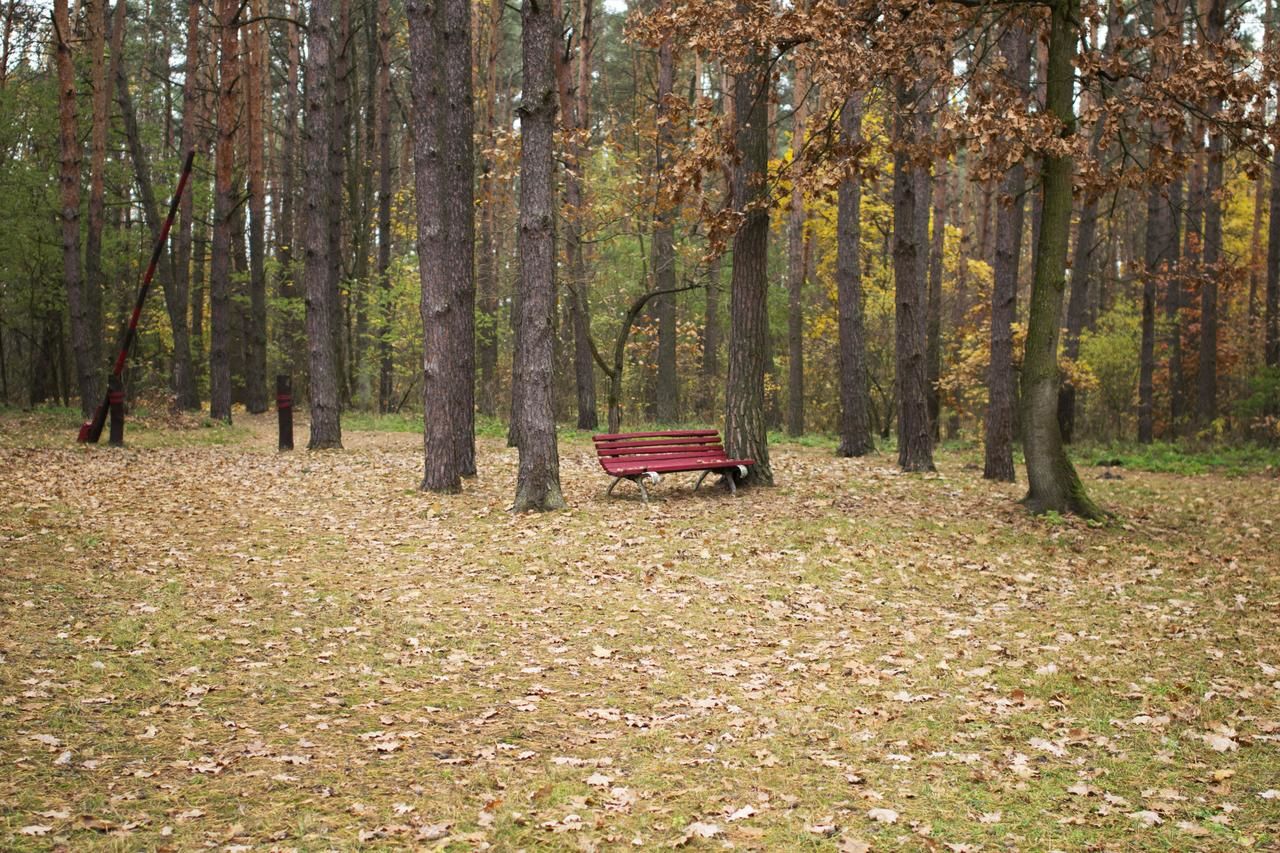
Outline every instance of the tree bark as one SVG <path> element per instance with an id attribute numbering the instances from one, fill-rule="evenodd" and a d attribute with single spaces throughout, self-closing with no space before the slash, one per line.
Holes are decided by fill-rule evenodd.
<path id="1" fill-rule="evenodd" d="M 523 92 L 519 111 L 521 132 L 519 252 L 520 260 L 520 320 L 516 335 L 515 380 L 520 390 L 515 393 L 519 466 L 513 508 L 514 512 L 555 510 L 565 506 L 559 482 L 559 463 L 553 408 L 553 360 L 552 317 L 555 285 L 554 276 L 553 197 L 554 175 L 553 137 L 557 100 L 552 54 L 557 26 L 549 0 L 522 0 L 522 52 Z"/>
<path id="2" fill-rule="evenodd" d="M 788 255 L 787 283 L 788 295 L 788 386 L 786 424 L 788 434 L 792 436 L 803 435 L 805 427 L 804 373 L 804 288 L 807 270 L 805 237 L 807 214 L 803 190 L 798 179 L 793 181 L 787 225 Z M 798 164 L 804 148 L 807 116 L 806 99 L 809 95 L 808 73 L 803 63 L 796 63 L 794 70 L 791 150 L 793 168 L 798 172 Z"/>
<path id="3" fill-rule="evenodd" d="M 340 262 L 334 255 L 329 228 L 328 207 L 332 202 L 328 167 L 332 126 L 332 70 L 330 64 L 331 0 L 312 0 L 307 33 L 308 58 L 305 76 L 305 132 L 306 161 L 312 167 L 304 170 L 305 196 L 304 218 L 305 240 L 304 282 L 306 297 L 306 319 L 309 368 L 310 450 L 341 448 L 338 364 L 333 323 L 336 313 L 331 303 L 335 296 L 330 286 L 335 277 L 332 268 Z"/>
<path id="4" fill-rule="evenodd" d="M 299 92 L 298 88 L 301 62 L 300 27 L 294 23 L 285 23 L 285 87 L 282 99 L 281 136 L 279 166 L 279 186 L 280 190 L 279 219 L 276 225 L 276 256 L 278 263 L 278 296 L 290 301 L 298 296 L 298 276 L 296 247 L 300 241 L 295 216 L 297 171 L 296 163 Z M 288 311 L 281 320 L 277 335 L 283 370 L 291 374 L 300 368 L 303 358 L 301 352 L 302 336 L 292 311 Z M 301 0 L 287 0 L 291 14 L 300 18 L 302 14 Z"/>
<path id="5" fill-rule="evenodd" d="M 1025 162 L 1020 160 L 1003 176 L 997 214 L 990 333 L 990 357 L 987 380 L 988 402 L 984 426 L 984 479 L 1014 483 L 1016 476 L 1012 455 L 1016 398 L 1016 378 L 1013 365 L 1013 346 L 1012 325 L 1015 319 L 1025 206 Z M 1025 27 L 1013 26 L 1006 30 L 1000 41 L 1001 51 L 1006 61 L 1006 81 L 1019 92 L 1029 95 L 1030 81 L 1031 34 Z"/>
<path id="6" fill-rule="evenodd" d="M 495 166 L 488 145 L 482 147 L 480 182 L 481 210 L 477 283 L 479 312 L 482 319 L 478 335 L 478 357 L 480 380 L 478 407 L 481 415 L 496 416 L 498 399 L 497 374 L 499 332 L 498 327 L 498 277 L 497 246 L 499 239 L 497 218 L 500 192 L 494 172 Z M 503 41 L 501 19 L 505 5 L 504 0 L 492 0 L 487 13 L 482 140 L 494 140 L 497 123 L 497 101 L 498 69 Z"/>
<path id="7" fill-rule="evenodd" d="M 93 414 L 101 396 L 97 373 L 100 334 L 92 322 L 90 301 L 82 274 L 80 228 L 80 173 L 82 150 L 78 134 L 75 72 L 70 42 L 74 36 L 66 0 L 54 0 L 53 22 L 59 101 L 60 170 L 59 174 L 63 277 L 67 295 L 72 340 L 82 415 L 87 417 Z"/>
<path id="8" fill-rule="evenodd" d="M 381 302 L 378 323 L 379 383 L 378 400 L 379 412 L 385 414 L 391 411 L 394 382 L 394 364 L 392 356 L 391 322 L 394 311 L 390 274 L 391 256 L 391 213 L 394 164 L 391 141 L 391 117 L 392 99 L 390 65 L 390 53 L 393 34 L 390 15 L 390 0 L 377 0 L 378 56 L 376 87 L 376 144 L 378 168 L 377 258 L 376 273 Z"/>
<path id="9" fill-rule="evenodd" d="M 875 451 L 871 425 L 860 254 L 861 230 L 861 178 L 856 169 L 851 169 L 840 183 L 838 189 L 837 233 L 837 285 L 839 350 L 840 438 L 837 455 L 847 457 L 863 456 Z M 841 143 L 853 146 L 862 145 L 863 94 L 857 93 L 847 99 L 841 111 L 840 124 Z"/>
<path id="10" fill-rule="evenodd" d="M 173 299 L 169 307 L 175 347 L 174 381 L 178 408 L 189 411 L 199 410 L 201 405 L 196 379 L 188 321 L 190 297 L 194 202 L 195 192 L 193 186 L 181 197 L 179 211 L 179 229 L 174 242 L 173 285 Z M 200 64 L 200 15 L 202 7 L 199 0 L 190 0 L 187 10 L 186 47 L 182 101 L 181 146 L 183 151 L 200 149 L 200 135 L 197 130 L 197 115 L 200 108 L 197 76 Z M 182 342 L 177 337 L 178 326 L 173 319 L 175 313 L 181 317 Z"/>
<path id="11" fill-rule="evenodd" d="M 658 49 L 657 99 L 655 112 L 657 124 L 654 169 L 659 179 L 656 183 L 654 221 L 651 249 L 652 289 L 656 291 L 674 290 L 676 283 L 673 211 L 671 202 L 662 191 L 661 176 L 667 165 L 674 134 L 669 112 L 669 102 L 674 84 L 674 53 L 671 41 L 667 39 Z M 651 306 L 658 328 L 657 373 L 653 391 L 653 414 L 658 423 L 672 423 L 678 420 L 679 385 L 676 360 L 676 298 L 673 293 L 653 298 Z"/>
<path id="12" fill-rule="evenodd" d="M 938 162 L 932 190 L 932 227 L 928 260 L 926 347 L 928 406 L 931 438 L 936 443 L 940 440 L 940 394 L 942 339 L 942 277 L 944 261 L 946 218 L 946 208 L 948 197 L 948 177 L 945 160 Z M 964 307 L 956 295 L 956 317 L 963 317 Z M 956 425 L 948 425 L 949 438 Z"/>
<path id="13" fill-rule="evenodd" d="M 424 330 L 424 491 L 459 492 L 461 476 L 475 473 L 471 415 L 474 374 L 474 336 L 468 322 L 473 312 L 474 282 L 472 277 L 474 230 L 470 5 L 466 0 L 451 0 L 430 4 L 415 2 L 408 4 L 414 109 L 414 145 L 420 277 L 422 284 L 421 308 Z"/>
<path id="14" fill-rule="evenodd" d="M 90 70 L 91 104 L 91 120 L 89 140 L 89 192 L 84 249 L 84 290 L 91 328 L 95 330 L 95 341 L 101 341 L 104 329 L 103 296 L 105 285 L 102 266 L 102 237 L 104 228 L 106 151 L 112 81 L 107 76 L 105 35 L 108 15 L 106 0 L 84 0 L 83 6 Z"/>
<path id="15" fill-rule="evenodd" d="M 210 285 L 210 372 L 211 418 L 230 422 L 232 398 L 231 347 L 232 318 L 231 289 L 233 224 L 236 212 L 234 188 L 235 133 L 239 118 L 236 90 L 239 79 L 238 45 L 239 5 L 235 0 L 217 0 L 216 11 L 219 29 L 219 61 L 214 213 Z"/>
<path id="16" fill-rule="evenodd" d="M 770 463 L 764 408 L 764 379 L 767 356 L 767 258 L 769 223 L 767 181 L 768 149 L 768 107 L 771 73 L 767 58 L 753 52 L 747 59 L 744 70 L 735 76 L 733 129 L 737 153 L 732 172 L 732 203 L 744 218 L 733 240 L 726 402 L 725 448 L 730 457 L 755 459 L 744 481 L 749 484 L 773 485 L 773 475 Z"/>
<path id="17" fill-rule="evenodd" d="M 264 78 L 266 57 L 265 52 L 264 21 L 256 20 L 246 25 L 245 64 L 246 143 L 248 148 L 249 276 L 249 311 L 246 338 L 245 405 L 250 414 L 266 412 L 268 404 L 267 369 L 267 332 L 265 248 L 266 198 L 264 152 Z M 249 15 L 255 18 L 262 14 L 262 0 L 249 0 Z"/>
<path id="18" fill-rule="evenodd" d="M 1211 121 L 1223 107 L 1220 95 L 1213 94 L 1209 97 L 1206 112 L 1211 122 L 1208 147 L 1205 188 L 1204 237 L 1203 262 L 1206 274 L 1202 280 L 1201 297 L 1200 344 L 1197 383 L 1197 421 L 1206 427 L 1217 415 L 1218 295 L 1218 281 L 1222 249 L 1222 211 L 1221 190 L 1223 185 L 1224 149 L 1222 133 Z M 1226 9 L 1225 0 L 1210 0 L 1205 36 L 1209 50 L 1215 53 L 1219 50 L 1224 36 Z"/>
<path id="19" fill-rule="evenodd" d="M 565 247 L 570 286 L 567 295 L 574 350 L 573 354 L 578 430 L 595 430 L 598 426 L 594 364 L 590 344 L 590 283 L 583 240 L 585 210 L 584 173 L 587 149 L 583 137 L 589 130 L 590 78 L 594 0 L 580 0 L 576 29 L 578 41 L 575 64 L 558 52 L 562 122 L 565 129 L 564 225 Z"/>
<path id="20" fill-rule="evenodd" d="M 327 271 L 328 279 L 331 344 L 335 353 L 335 366 L 340 406 L 350 401 L 351 379 L 347 370 L 347 341 L 346 334 L 349 304 L 344 304 L 342 288 L 347 258 L 342 217 L 348 152 L 351 133 L 352 47 L 351 0 L 336 0 L 336 12 L 331 39 L 332 61 L 332 114 L 327 159 L 328 185 L 326 206 L 330 261 Z"/>
<path id="21" fill-rule="evenodd" d="M 1264 313 L 1264 359 L 1267 366 L 1280 369 L 1280 144 L 1274 147 L 1270 170 L 1270 186 L 1266 289 Z"/>
<path id="22" fill-rule="evenodd" d="M 899 147 L 894 156 L 893 209 L 893 260 L 895 287 L 895 358 L 898 393 L 898 463 L 903 471 L 934 471 L 927 399 L 926 337 L 927 254 L 920 241 L 919 207 L 928 203 L 920 197 L 923 186 L 918 167 L 913 166 L 907 153 Z M 912 113 L 918 93 L 902 79 L 895 84 L 898 114 L 895 120 L 899 139 L 905 139 L 912 134 L 918 122 Z"/>
<path id="23" fill-rule="evenodd" d="M 1027 340 L 1022 373 L 1022 419 L 1029 491 L 1023 502 L 1033 512 L 1071 512 L 1093 520 L 1105 515 L 1088 496 L 1064 449 L 1056 413 L 1060 381 L 1057 357 L 1060 320 L 1065 287 L 1065 270 L 1071 222 L 1073 158 L 1068 155 L 1045 155 L 1041 174 L 1042 220 L 1031 296 Z M 1080 16 L 1079 0 L 1058 0 L 1052 5 L 1046 69 L 1046 111 L 1060 122 L 1064 138 L 1077 130 L 1073 101 L 1074 63 Z"/>

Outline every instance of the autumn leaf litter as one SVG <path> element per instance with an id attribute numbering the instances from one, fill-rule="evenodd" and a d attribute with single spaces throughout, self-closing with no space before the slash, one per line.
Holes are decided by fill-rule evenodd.
<path id="1" fill-rule="evenodd" d="M 775 447 L 779 487 L 733 497 L 666 477 L 653 504 L 602 497 L 608 483 L 582 440 L 562 446 L 562 477 L 571 510 L 545 517 L 508 515 L 516 454 L 493 440 L 479 443 L 480 477 L 451 499 L 418 493 L 420 444 L 412 434 L 348 433 L 346 452 L 274 454 L 267 419 L 250 420 L 239 439 L 217 446 L 158 431 L 137 449 L 75 448 L 9 437 L 0 448 L 0 534 L 5 538 L 0 614 L 13 629 L 0 638 L 0 845 L 249 849 L 380 846 L 573 848 L 734 846 L 833 850 L 1268 847 L 1276 844 L 1280 677 L 1275 480 L 1138 474 L 1091 486 L 1123 519 L 1107 528 L 1029 518 L 1014 504 L 1020 488 L 982 482 L 959 453 L 940 456 L 941 477 L 899 476 L 886 456 L 844 461 L 815 448 Z"/>

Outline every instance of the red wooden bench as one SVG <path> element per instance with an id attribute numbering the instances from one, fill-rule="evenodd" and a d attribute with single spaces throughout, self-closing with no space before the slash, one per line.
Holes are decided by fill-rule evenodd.
<path id="1" fill-rule="evenodd" d="M 618 434 L 602 434 L 593 436 L 599 460 L 605 471 L 615 478 L 606 495 L 611 495 L 617 484 L 624 479 L 637 483 L 643 500 L 647 503 L 646 481 L 653 484 L 659 481 L 661 474 L 677 472 L 703 471 L 693 490 L 698 489 L 708 474 L 718 473 L 723 476 L 731 492 L 736 494 L 735 477 L 745 477 L 746 467 L 755 464 L 753 459 L 732 459 L 726 454 L 717 429 L 704 429 Z"/>

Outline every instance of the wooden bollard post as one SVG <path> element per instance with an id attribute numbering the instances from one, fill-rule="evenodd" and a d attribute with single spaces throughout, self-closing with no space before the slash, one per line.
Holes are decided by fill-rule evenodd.
<path id="1" fill-rule="evenodd" d="M 291 385 L 291 378 L 288 374 L 277 375 L 277 402 L 279 433 L 279 451 L 293 450 L 293 423 Z"/>
<path id="2" fill-rule="evenodd" d="M 125 396 L 121 378 L 114 374 L 109 377 L 108 399 L 110 423 L 109 428 L 109 445 L 116 447 L 124 446 L 124 400 Z"/>

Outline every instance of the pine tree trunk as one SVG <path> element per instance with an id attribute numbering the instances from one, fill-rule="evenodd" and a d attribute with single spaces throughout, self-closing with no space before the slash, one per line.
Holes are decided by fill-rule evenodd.
<path id="1" fill-rule="evenodd" d="M 498 251 L 497 216 L 500 192 L 494 172 L 495 166 L 488 146 L 482 146 L 480 185 L 481 209 L 477 286 L 479 310 L 482 322 L 478 335 L 478 357 L 480 377 L 479 412 L 490 417 L 496 416 L 498 401 L 498 377 L 497 372 L 499 335 L 498 324 Z M 505 5 L 504 0 L 493 0 L 487 11 L 485 44 L 486 48 L 482 129 L 482 140 L 493 140 L 497 123 L 497 101 L 498 69 L 503 41 L 501 18 Z"/>
<path id="2" fill-rule="evenodd" d="M 175 336 L 174 380 L 178 408 L 188 411 L 200 410 L 201 403 L 197 385 L 188 320 L 190 297 L 194 202 L 195 188 L 190 186 L 179 201 L 179 229 L 174 241 L 173 262 L 173 304 L 168 305 Z M 197 128 L 197 115 L 200 109 L 197 77 L 200 63 L 200 14 L 202 6 L 198 0 L 188 3 L 187 16 L 186 53 L 182 101 L 181 150 L 195 150 L 202 155 Z M 176 336 L 180 326 L 182 333 L 182 342 Z M 180 323 L 174 320 L 175 315 L 180 316 Z"/>
<path id="3" fill-rule="evenodd" d="M 552 313 L 554 309 L 554 162 L 553 139 L 557 100 L 552 54 L 557 26 L 550 3 L 522 0 L 522 54 L 523 90 L 519 112 L 521 133 L 519 253 L 520 261 L 520 320 L 516 333 L 514 411 L 518 444 L 519 466 L 513 510 L 517 512 L 554 510 L 565 506 L 560 487 L 558 453 L 553 408 L 553 370 Z"/>
<path id="4" fill-rule="evenodd" d="M 267 373 L 267 331 L 265 253 L 266 198 L 264 152 L 264 93 L 265 54 L 264 23 L 259 20 L 249 24 L 246 34 L 245 66 L 246 140 L 248 149 L 249 271 L 249 308 L 246 338 L 245 404 L 250 413 L 266 412 L 268 404 Z M 249 15 L 256 18 L 262 14 L 262 0 L 250 0 Z"/>
<path id="5" fill-rule="evenodd" d="M 676 358 L 676 294 L 666 294 L 654 298 L 651 308 L 658 327 L 657 373 L 653 393 L 653 414 L 658 423 L 675 423 L 678 419 L 679 387 Z M 658 291 L 675 289 L 676 283 L 673 212 L 670 201 L 661 190 L 661 180 L 656 191 L 654 227 L 651 246 L 652 289 Z M 674 84 L 674 54 L 671 40 L 666 40 L 660 47 L 658 53 L 657 106 L 655 111 L 657 123 L 654 171 L 659 177 L 667 166 L 669 151 L 673 143 L 673 130 L 669 112 L 669 102 Z"/>
<path id="6" fill-rule="evenodd" d="M 1014 436 L 1016 396 L 1016 378 L 1014 370 L 1012 325 L 1015 319 L 1025 206 L 1025 164 L 1019 160 L 1004 176 L 1001 182 L 996 228 L 990 332 L 990 359 L 987 379 L 988 403 L 984 426 L 984 478 L 1012 483 L 1016 478 L 1012 452 Z M 1012 26 L 1001 36 L 1000 47 L 1006 62 L 1006 80 L 1017 92 L 1028 92 L 1030 85 L 1031 34 L 1025 27 Z"/>
<path id="7" fill-rule="evenodd" d="M 895 358 L 898 395 L 898 465 L 905 471 L 934 471 L 927 399 L 926 338 L 926 244 L 922 246 L 919 207 L 928 203 L 920 197 L 923 186 L 918 167 L 913 166 L 907 153 L 900 149 L 894 155 L 893 207 L 893 262 L 895 286 Z M 917 122 L 909 111 L 913 109 L 918 93 L 903 80 L 896 82 L 897 136 L 904 140 Z"/>
<path id="8" fill-rule="evenodd" d="M 106 0 L 84 0 L 83 5 L 90 68 L 91 118 L 89 141 L 89 192 L 84 243 L 84 291 L 90 328 L 94 330 L 94 364 L 101 359 L 101 341 L 104 333 L 103 314 L 103 296 L 105 284 L 102 265 L 102 238 L 105 221 L 105 191 L 106 145 L 109 118 L 111 81 L 106 78 L 105 31 L 107 19 Z"/>
<path id="9" fill-rule="evenodd" d="M 1224 155 L 1223 138 L 1220 129 L 1210 126 L 1205 187 L 1204 239 L 1203 261 L 1206 274 L 1202 280 L 1201 297 L 1200 344 L 1197 383 L 1197 420 L 1203 426 L 1208 425 L 1217 416 L 1218 312 L 1218 278 L 1223 272 L 1220 268 L 1223 241 L 1221 192 L 1223 185 Z M 1210 53 L 1218 53 L 1225 29 L 1226 0 L 1210 0 L 1205 36 Z M 1211 120 L 1222 109 L 1222 98 L 1216 94 L 1209 97 L 1206 111 Z"/>
<path id="10" fill-rule="evenodd" d="M 840 439 L 837 455 L 847 457 L 864 456 L 874 451 L 871 423 L 860 254 L 861 220 L 861 178 L 856 172 L 847 174 L 838 186 L 837 241 L 837 284 L 839 353 Z M 840 124 L 841 142 L 850 146 L 860 144 L 863 103 L 863 94 L 857 93 L 847 99 L 841 111 Z"/>
<path id="11" fill-rule="evenodd" d="M 328 277 L 331 345 L 335 353 L 335 367 L 340 406 L 350 401 L 350 377 L 347 371 L 347 306 L 341 296 L 347 255 L 344 244 L 342 219 L 346 163 L 351 133 L 351 78 L 352 68 L 350 0 L 337 0 L 332 42 L 332 117 L 327 158 L 328 178 L 326 212 L 330 247 Z"/>
<path id="12" fill-rule="evenodd" d="M 1030 304 L 1027 340 L 1022 372 L 1022 421 L 1029 490 L 1024 502 L 1033 512 L 1069 512 L 1093 519 L 1105 515 L 1089 498 L 1064 449 L 1057 419 L 1057 405 L 1060 382 L 1057 358 L 1059 330 L 1065 286 L 1065 271 L 1071 221 L 1073 160 L 1070 155 L 1044 156 L 1041 177 L 1042 217 Z M 1074 63 L 1080 15 L 1079 0 L 1058 0 L 1052 6 L 1046 70 L 1046 111 L 1062 124 L 1064 135 L 1074 133 L 1076 126 L 1073 101 Z"/>
<path id="13" fill-rule="evenodd" d="M 71 334 L 82 415 L 89 417 L 100 402 L 100 387 L 98 381 L 99 334 L 91 319 L 91 309 L 82 274 L 80 228 L 80 171 L 82 152 L 77 126 L 76 82 L 71 46 L 74 36 L 66 0 L 54 0 L 53 20 L 59 100 L 60 169 L 59 174 L 63 277 L 67 295 Z"/>
<path id="14" fill-rule="evenodd" d="M 210 358 L 211 395 L 210 417 L 230 423 L 231 417 L 232 393 L 231 349 L 232 323 L 231 285 L 233 240 L 232 231 L 236 214 L 233 179 L 235 152 L 235 133 L 239 118 L 236 95 L 239 72 L 238 53 L 238 3 L 234 0 L 217 0 L 216 11 L 220 35 L 214 211 L 210 277 L 211 329 Z"/>
<path id="15" fill-rule="evenodd" d="M 939 383 L 941 379 L 942 327 L 942 280 L 948 192 L 948 178 L 945 161 L 938 161 L 932 193 L 932 227 L 929 252 L 927 304 L 926 345 L 928 404 L 932 440 L 936 443 L 940 440 L 940 416 L 941 412 Z M 963 318 L 964 307 L 956 297 L 956 316 Z M 948 425 L 948 436 L 952 437 L 953 425 Z"/>
<path id="16" fill-rule="evenodd" d="M 806 274 L 805 235 L 807 216 L 803 188 L 794 180 L 787 223 L 788 257 L 787 281 L 788 297 L 788 384 L 786 421 L 787 433 L 792 436 L 803 435 L 805 427 L 804 372 L 804 289 Z M 806 98 L 810 95 L 807 70 L 803 64 L 797 63 L 794 70 L 791 150 L 793 167 L 797 167 L 804 148 L 806 116 Z"/>
<path id="17" fill-rule="evenodd" d="M 725 448 L 730 457 L 755 459 L 744 481 L 750 484 L 773 485 L 773 475 L 769 459 L 765 418 L 764 380 L 767 354 L 767 258 L 769 227 L 766 182 L 769 150 L 768 143 L 767 113 L 771 75 L 767 57 L 752 53 L 734 81 L 734 130 L 737 153 L 732 172 L 732 204 L 744 214 L 742 223 L 734 238 L 731 281 L 726 398 Z"/>
<path id="18" fill-rule="evenodd" d="M 458 492 L 461 486 L 454 441 L 455 417 L 449 392 L 449 371 L 456 367 L 451 360 L 453 356 L 451 312 L 458 309 L 451 298 L 447 268 L 448 206 L 446 200 L 447 167 L 444 149 L 445 84 L 442 58 L 443 42 L 438 4 L 411 1 L 405 6 L 409 18 L 412 81 L 419 271 L 421 282 L 421 310 L 424 338 L 423 375 L 424 421 L 424 476 L 421 489 L 439 492 Z"/>
<path id="19" fill-rule="evenodd" d="M 1266 288 L 1264 311 L 1264 357 L 1266 365 L 1273 368 L 1280 368 L 1280 146 L 1275 146 L 1270 167 L 1270 186 Z"/>
<path id="20" fill-rule="evenodd" d="M 376 269 L 381 305 L 378 323 L 379 380 L 378 402 L 379 412 L 385 414 L 391 411 L 394 382 L 394 368 L 391 339 L 391 321 L 394 311 L 390 274 L 391 256 L 391 219 L 393 162 L 391 139 L 391 97 L 390 52 L 393 33 L 390 16 L 390 0 L 377 0 L 378 60 L 376 87 L 376 144 L 378 168 L 377 258 Z"/>
<path id="21" fill-rule="evenodd" d="M 313 166 L 304 170 L 305 197 L 304 218 L 305 243 L 304 284 L 306 299 L 306 328 L 310 372 L 308 397 L 311 421 L 309 447 L 313 450 L 341 447 L 338 362 L 333 321 L 337 314 L 331 303 L 336 297 L 330 284 L 336 278 L 332 268 L 341 262 L 334 255 L 330 233 L 328 208 L 332 201 L 328 168 L 333 117 L 330 37 L 332 26 L 331 0 L 312 0 L 307 36 L 308 58 L 305 77 L 305 161 Z"/>
<path id="22" fill-rule="evenodd" d="M 276 227 L 276 256 L 278 263 L 278 295 L 285 300 L 294 300 L 298 295 L 297 245 L 300 241 L 295 214 L 297 170 L 296 163 L 299 92 L 298 88 L 301 62 L 300 27 L 293 23 L 285 23 L 286 62 L 282 103 L 280 156 L 279 161 L 280 215 Z M 283 372 L 291 374 L 300 369 L 304 361 L 302 353 L 303 333 L 297 327 L 294 312 L 288 311 L 282 317 L 277 334 Z M 300 18 L 302 14 L 301 0 L 288 0 L 289 9 L 294 16 Z"/>

